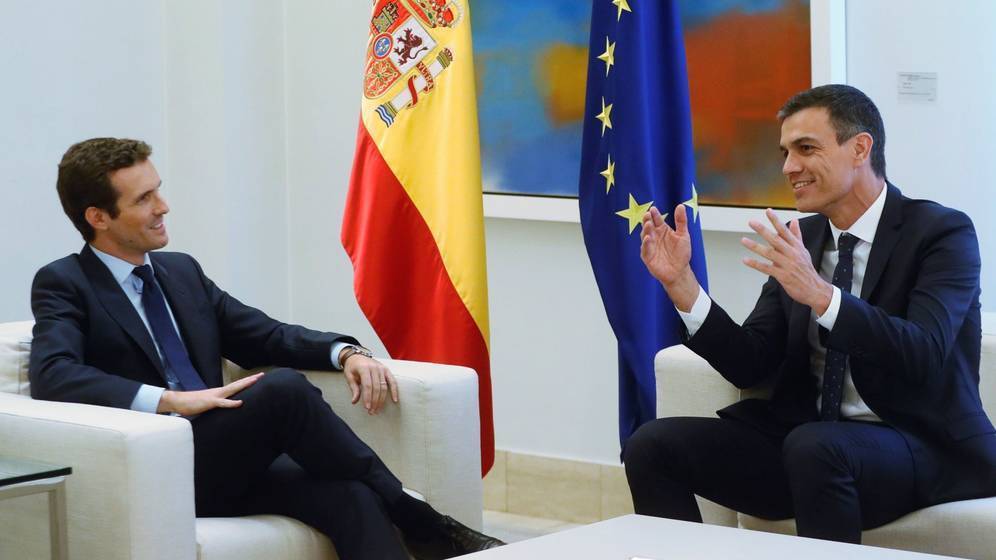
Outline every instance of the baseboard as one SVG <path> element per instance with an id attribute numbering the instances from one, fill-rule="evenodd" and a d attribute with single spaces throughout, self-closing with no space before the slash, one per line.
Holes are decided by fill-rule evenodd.
<path id="1" fill-rule="evenodd" d="M 485 509 L 535 517 L 558 519 L 575 523 L 590 523 L 634 512 L 623 467 L 518 453 L 497 449 L 494 466 L 484 481 L 484 505 Z"/>

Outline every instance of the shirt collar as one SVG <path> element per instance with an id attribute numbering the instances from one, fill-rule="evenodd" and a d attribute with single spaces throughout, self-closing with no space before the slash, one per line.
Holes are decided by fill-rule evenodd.
<path id="1" fill-rule="evenodd" d="M 846 232 L 869 244 L 873 243 L 884 206 L 886 196 L 888 189 L 887 183 L 882 189 L 877 198 L 855 222 L 848 230 L 842 230 L 838 228 L 829 220 L 832 236 L 831 241 L 836 248 L 839 237 L 842 232 Z"/>
<path id="2" fill-rule="evenodd" d="M 134 272 L 135 265 L 120 258 L 101 251 L 90 245 L 91 249 L 99 259 L 109 269 L 116 281 L 120 284 L 124 284 Z M 144 256 L 144 264 L 152 266 L 151 260 L 147 252 Z"/>

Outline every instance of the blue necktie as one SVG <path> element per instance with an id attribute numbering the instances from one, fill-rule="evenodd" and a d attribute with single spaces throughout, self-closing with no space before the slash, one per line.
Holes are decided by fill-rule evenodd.
<path id="1" fill-rule="evenodd" d="M 838 350 L 827 348 L 823 381 L 820 420 L 825 421 L 835 421 L 839 419 L 847 354 Z M 833 274 L 832 284 L 840 289 L 844 293 L 850 293 L 853 273 L 853 250 L 859 238 L 845 232 L 840 235 L 838 242 L 838 261 Z M 821 341 L 824 345 L 829 332 L 820 326 Z"/>
<path id="2" fill-rule="evenodd" d="M 133 273 L 143 281 L 142 303 L 154 337 L 161 353 L 168 378 L 174 377 L 180 383 L 180 390 L 189 391 L 203 390 L 207 388 L 201 377 L 193 366 L 170 317 L 163 294 L 154 279 L 154 274 L 150 265 L 143 265 L 134 269 Z"/>

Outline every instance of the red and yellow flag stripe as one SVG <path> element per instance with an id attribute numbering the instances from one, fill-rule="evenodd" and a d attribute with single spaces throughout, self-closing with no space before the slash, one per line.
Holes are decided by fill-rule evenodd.
<path id="1" fill-rule="evenodd" d="M 390 353 L 395 358 L 462 365 L 473 368 L 478 375 L 483 472 L 487 472 L 493 463 L 494 445 L 491 398 L 487 285 L 479 147 L 469 10 L 465 0 L 375 0 L 372 18 L 361 120 L 341 238 L 354 266 L 354 287 L 359 304 Z"/>

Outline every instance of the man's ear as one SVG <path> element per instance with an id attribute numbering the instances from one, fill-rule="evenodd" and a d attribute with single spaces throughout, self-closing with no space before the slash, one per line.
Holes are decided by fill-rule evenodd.
<path id="1" fill-rule="evenodd" d="M 867 162 L 870 162 L 871 152 L 874 142 L 874 140 L 870 134 L 866 132 L 861 132 L 853 138 L 854 141 L 853 146 L 855 167 L 859 167 Z"/>
<path id="2" fill-rule="evenodd" d="M 90 206 L 85 210 L 84 217 L 91 227 L 96 231 L 103 231 L 108 229 L 108 223 L 110 220 L 110 216 L 106 211 L 93 206 Z"/>

